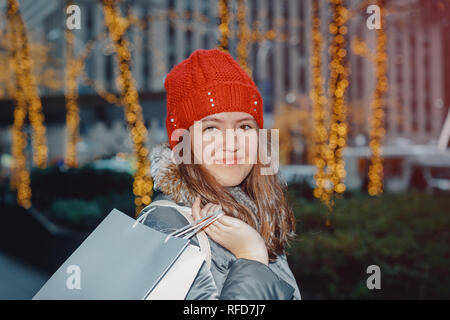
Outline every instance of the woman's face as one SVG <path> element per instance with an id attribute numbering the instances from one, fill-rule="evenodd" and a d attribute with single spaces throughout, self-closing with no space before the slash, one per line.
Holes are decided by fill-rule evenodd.
<path id="1" fill-rule="evenodd" d="M 239 185 L 247 176 L 256 162 L 257 156 L 257 130 L 258 126 L 252 115 L 244 112 L 224 112 L 211 115 L 204 118 L 190 127 L 191 146 L 193 151 L 196 163 L 200 161 L 200 165 L 216 178 L 217 182 L 222 186 L 227 187 Z M 196 130 L 193 129 L 197 125 Z"/>

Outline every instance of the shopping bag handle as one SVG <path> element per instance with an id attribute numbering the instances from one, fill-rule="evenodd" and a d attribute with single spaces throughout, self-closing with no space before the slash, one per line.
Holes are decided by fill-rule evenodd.
<path id="1" fill-rule="evenodd" d="M 211 224 L 225 214 L 220 208 L 218 210 L 211 214 L 195 221 L 181 228 L 176 230 L 168 235 L 163 243 L 166 243 L 170 237 L 176 237 L 184 239 L 190 239 L 201 230 Z M 133 228 L 139 223 L 143 223 L 143 222 L 149 213 L 156 209 L 156 207 L 149 207 L 148 209 L 144 208 L 145 212 L 138 217 L 132 227 Z"/>
<path id="2" fill-rule="evenodd" d="M 155 207 L 151 207 L 149 206 L 143 209 L 144 213 L 139 216 L 136 220 L 132 227 L 133 228 L 139 223 L 143 223 L 143 222 L 149 213 L 150 213 L 157 208 Z"/>
<path id="3" fill-rule="evenodd" d="M 208 226 L 219 218 L 224 214 L 222 210 L 220 209 L 209 215 L 195 221 L 182 228 L 179 229 L 171 233 L 170 235 L 176 237 L 180 237 L 183 235 L 185 235 L 181 238 L 185 239 L 189 239 L 202 229 Z"/>

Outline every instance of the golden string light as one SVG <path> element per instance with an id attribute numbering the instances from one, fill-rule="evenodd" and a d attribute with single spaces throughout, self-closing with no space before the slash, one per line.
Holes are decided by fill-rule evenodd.
<path id="1" fill-rule="evenodd" d="M 313 163 L 316 167 L 316 172 L 314 176 L 316 184 L 313 195 L 329 206 L 330 200 L 330 194 L 328 186 L 328 178 L 326 172 L 326 161 L 328 153 L 328 131 L 326 125 L 329 115 L 326 107 L 327 101 L 324 90 L 324 79 L 321 74 L 322 64 L 322 59 L 323 39 L 320 30 L 320 20 L 319 13 L 320 7 L 318 1 L 312 1 L 312 52 L 311 56 L 312 76 L 312 88 L 310 94 L 312 104 L 313 122 L 313 138 L 314 144 L 313 159 Z"/>
<path id="2" fill-rule="evenodd" d="M 220 37 L 220 41 L 218 47 L 221 50 L 227 51 L 228 49 L 230 32 L 229 27 L 229 5 L 228 0 L 219 0 L 219 11 L 220 23 L 219 27 Z"/>
<path id="3" fill-rule="evenodd" d="M 11 55 L 10 48 L 12 48 L 11 44 L 12 39 L 10 39 L 8 31 L 6 29 L 8 28 L 0 28 L 0 70 L 3 70 L 0 73 L 0 99 L 3 99 L 9 96 L 12 96 L 14 91 L 14 85 L 11 79 L 11 64 L 10 57 Z M 6 16 L 0 13 L 0 21 L 6 21 Z"/>
<path id="4" fill-rule="evenodd" d="M 57 70 L 57 63 L 53 63 L 52 57 L 49 53 L 50 49 L 48 45 L 35 42 L 33 43 L 30 38 L 29 44 L 30 54 L 33 58 L 34 72 L 36 83 L 38 87 L 44 87 L 53 90 L 57 90 L 63 88 L 63 80 Z M 0 99 L 13 98 L 14 85 L 14 81 L 11 81 L 13 74 L 11 69 L 12 65 L 10 59 L 10 54 L 9 50 L 10 46 L 10 41 L 6 28 L 0 28 L 0 70 L 3 70 L 0 73 Z M 6 14 L 0 16 L 0 21 L 7 21 Z"/>
<path id="5" fill-rule="evenodd" d="M 156 13 L 153 12 L 140 19 L 131 8 L 128 12 L 128 19 L 131 24 L 137 26 L 142 30 L 146 30 L 148 24 L 157 21 L 165 21 L 173 19 L 182 19 L 191 21 L 192 22 L 178 25 L 177 28 L 184 32 L 189 31 L 197 31 L 194 21 L 195 22 L 212 26 L 216 22 L 207 15 L 193 12 L 188 10 L 180 12 L 172 8 Z M 288 41 L 289 35 L 285 33 L 279 32 L 272 28 L 263 32 L 259 31 L 259 20 L 253 22 L 253 28 L 248 28 L 248 43 L 256 43 L 264 41 L 277 39 L 277 41 L 283 42 Z M 236 31 L 230 30 L 228 26 L 232 23 L 235 16 L 232 11 L 223 11 L 218 13 L 219 15 L 224 14 L 229 22 L 223 25 L 224 30 L 225 29 L 228 36 L 228 41 L 235 38 L 240 38 L 240 30 Z M 287 20 L 282 17 L 277 21 L 280 26 L 280 30 L 287 21 Z M 303 21 L 299 19 L 295 19 L 294 22 L 297 25 L 302 25 Z M 267 9 L 261 19 L 267 19 Z"/>
<path id="6" fill-rule="evenodd" d="M 305 139 L 307 163 L 313 163 L 314 142 L 312 137 L 313 131 L 312 115 L 311 111 L 310 100 L 307 96 L 300 95 L 295 104 L 281 104 L 274 114 L 273 128 L 279 128 L 279 139 L 284 142 L 279 146 L 280 164 L 287 164 L 291 163 L 291 155 L 295 150 L 295 136 L 300 136 Z"/>
<path id="7" fill-rule="evenodd" d="M 77 167 L 77 157 L 76 148 L 79 137 L 79 112 L 77 100 L 78 98 L 78 90 L 77 79 L 79 72 L 83 67 L 81 60 L 74 59 L 73 54 L 73 49 L 74 35 L 72 31 L 67 28 L 65 33 L 66 37 L 66 57 L 65 80 L 66 87 L 65 90 L 66 107 L 67 111 L 66 115 L 67 137 L 65 161 L 65 164 L 71 167 Z"/>
<path id="8" fill-rule="evenodd" d="M 27 136 L 24 130 L 24 125 L 26 120 L 27 110 L 27 103 L 21 85 L 20 80 L 16 73 L 15 80 L 15 88 L 11 88 L 13 97 L 15 102 L 14 119 L 12 129 L 12 155 L 14 160 L 12 164 L 11 177 L 11 188 L 17 190 L 17 201 L 20 206 L 27 208 L 31 207 L 30 175 L 26 165 L 26 156 L 25 152 L 27 141 Z M 8 34 L 10 57 L 11 55 L 10 63 L 13 69 L 17 70 L 21 59 L 21 55 L 18 30 L 15 19 L 8 14 Z"/>
<path id="9" fill-rule="evenodd" d="M 91 52 L 95 44 L 101 43 L 100 41 L 106 37 L 106 33 L 102 31 L 96 38 L 89 41 L 85 48 L 83 53 L 74 61 L 72 65 L 76 71 L 75 65 L 79 68 L 77 73 L 72 73 L 73 78 L 78 76 L 83 83 L 84 84 L 94 89 L 97 94 L 104 100 L 111 104 L 119 106 L 122 105 L 122 101 L 120 97 L 113 93 L 107 91 L 104 86 L 97 81 L 88 77 L 85 71 L 84 62 L 87 57 Z M 72 42 L 69 37 L 67 39 Z"/>
<path id="10" fill-rule="evenodd" d="M 329 214 L 333 205 L 332 196 L 335 192 L 339 194 L 345 191 L 345 163 L 343 159 L 343 150 L 346 145 L 348 127 L 346 121 L 347 109 L 345 99 L 345 91 L 349 84 L 348 79 L 348 71 L 345 61 L 347 53 L 345 36 L 347 32 L 346 22 L 348 21 L 349 12 L 343 5 L 343 0 L 330 0 L 332 12 L 332 19 L 328 27 L 332 37 L 330 46 L 328 50 L 331 60 L 329 64 L 330 75 L 328 91 L 329 101 L 324 94 L 324 80 L 321 74 L 321 57 L 323 41 L 320 31 L 320 6 L 318 1 L 313 1 L 312 8 L 312 54 L 311 58 L 312 70 L 312 88 L 311 95 L 314 126 L 313 130 L 314 150 L 313 162 L 317 168 L 315 176 L 316 185 L 314 196 L 321 200 L 329 209 L 325 225 L 330 225 L 330 219 Z M 330 111 L 326 108 L 328 101 Z"/>
<path id="11" fill-rule="evenodd" d="M 16 75 L 15 80 L 15 87 L 12 92 L 15 103 L 14 118 L 12 129 L 12 155 L 14 160 L 12 164 L 11 177 L 11 188 L 17 190 L 17 203 L 24 208 L 29 208 L 31 205 L 30 175 L 26 165 L 26 156 L 25 152 L 27 141 L 27 135 L 24 131 L 24 125 L 26 120 L 27 110 L 27 103 L 18 77 Z M 21 58 L 19 49 L 20 45 L 16 27 L 11 22 L 8 27 L 10 29 L 8 34 L 10 43 L 11 63 L 14 65 L 20 63 Z"/>
<path id="12" fill-rule="evenodd" d="M 121 90 L 122 98 L 125 109 L 125 115 L 126 119 L 133 143 L 135 155 L 137 159 L 137 169 L 134 176 L 133 191 L 135 196 L 136 214 L 140 212 L 144 206 L 148 205 L 151 201 L 152 190 L 153 186 L 149 172 L 150 162 L 148 156 L 148 151 L 145 145 L 147 137 L 147 130 L 144 124 L 142 110 L 138 100 L 138 94 L 130 68 L 130 58 L 129 43 L 125 37 L 125 33 L 130 24 L 129 20 L 121 17 L 116 5 L 116 0 L 103 0 L 103 9 L 106 25 L 113 42 L 119 66 L 119 72 L 118 85 Z"/>
<path id="13" fill-rule="evenodd" d="M 12 129 L 12 153 L 13 157 L 11 187 L 17 190 L 17 201 L 20 206 L 28 209 L 31 205 L 31 198 L 30 175 L 26 162 L 26 156 L 25 151 L 27 143 L 27 135 L 24 129 L 27 112 L 33 130 L 32 134 L 33 150 L 34 148 L 33 159 L 35 164 L 41 168 L 46 167 L 47 155 L 47 150 L 45 134 L 45 128 L 43 124 L 44 118 L 42 111 L 42 105 L 37 90 L 36 82 L 33 73 L 33 66 L 30 57 L 28 38 L 25 25 L 20 15 L 18 0 L 8 0 L 7 12 L 6 17 L 7 22 L 10 57 L 10 68 L 13 72 L 14 76 L 15 86 L 11 88 L 13 97 L 15 101 L 14 118 Z"/>
<path id="14" fill-rule="evenodd" d="M 364 41 L 356 37 L 352 41 L 352 51 L 357 55 L 365 57 L 373 63 L 375 69 L 376 83 L 371 104 L 370 133 L 370 137 L 369 146 L 371 151 L 371 155 L 368 176 L 369 180 L 368 187 L 368 193 L 371 195 L 376 195 L 383 192 L 383 160 L 381 156 L 381 150 L 382 140 L 385 134 L 384 123 L 384 104 L 385 106 L 384 93 L 388 90 L 387 70 L 388 66 L 387 61 L 388 57 L 386 51 L 387 37 L 386 33 L 383 29 L 385 19 L 386 11 L 384 7 L 384 1 L 380 0 L 377 4 L 380 8 L 380 16 L 382 28 L 377 30 L 377 45 L 375 54 L 371 52 Z"/>
<path id="15" fill-rule="evenodd" d="M 14 98 L 16 106 L 14 110 L 14 120 L 12 128 L 12 155 L 14 159 L 12 167 L 11 187 L 17 191 L 17 204 L 25 208 L 29 208 L 31 205 L 31 199 L 30 174 L 26 164 L 26 156 L 25 152 L 27 141 L 27 135 L 23 129 L 27 113 L 25 98 L 21 90 L 14 90 Z"/>
<path id="16" fill-rule="evenodd" d="M 78 79 L 82 73 L 84 75 L 84 62 L 85 60 L 92 50 L 95 42 L 98 41 L 106 36 L 105 31 L 99 34 L 96 39 L 89 41 L 84 50 L 78 57 L 74 57 L 74 41 L 75 37 L 73 31 L 66 29 L 65 33 L 66 43 L 66 57 L 65 80 L 65 96 L 67 113 L 66 114 L 67 138 L 65 160 L 65 164 L 71 167 L 77 167 L 77 156 L 76 147 L 79 140 L 79 120 L 80 122 L 78 103 Z M 69 0 L 67 6 L 73 5 L 73 1 Z"/>
<path id="17" fill-rule="evenodd" d="M 44 124 L 44 116 L 42 112 L 42 106 L 33 72 L 33 66 L 29 51 L 29 46 L 26 28 L 19 11 L 19 5 L 17 0 L 8 0 L 7 18 L 12 28 L 17 29 L 18 43 L 21 45 L 17 48 L 16 55 L 16 59 L 12 59 L 12 70 L 17 78 L 27 104 L 28 104 L 28 114 L 32 129 L 33 159 L 34 164 L 41 168 L 45 168 L 47 161 L 47 154 L 48 150 L 46 140 L 46 130 Z"/>
<path id="18" fill-rule="evenodd" d="M 329 64 L 330 73 L 329 84 L 329 89 L 331 116 L 327 162 L 327 167 L 331 184 L 333 191 L 339 194 L 345 191 L 344 179 L 346 174 L 345 169 L 345 164 L 343 158 L 343 150 L 346 145 L 348 126 L 346 120 L 347 112 L 347 108 L 345 100 L 345 91 L 349 84 L 347 79 L 348 77 L 348 69 L 345 62 L 347 53 L 345 36 L 347 32 L 346 22 L 348 18 L 348 11 L 343 5 L 343 0 L 330 0 L 332 11 L 332 19 L 329 25 L 329 30 L 333 37 L 329 48 L 329 52 L 331 61 Z"/>
<path id="19" fill-rule="evenodd" d="M 119 106 L 123 104 L 121 97 L 117 96 L 113 93 L 107 91 L 104 86 L 99 83 L 93 79 L 90 79 L 83 70 L 81 74 L 81 79 L 84 84 L 89 86 L 93 88 L 98 95 L 104 100 L 109 103 L 113 105 Z"/>
<path id="20" fill-rule="evenodd" d="M 140 19 L 132 10 L 129 10 L 129 16 L 128 18 L 131 24 L 137 25 L 140 29 L 144 30 L 149 23 L 156 21 L 164 21 L 172 19 L 182 19 L 200 23 L 214 25 L 215 21 L 211 19 L 208 15 L 192 12 L 187 10 L 179 12 L 174 9 L 169 9 L 156 13 L 152 13 Z M 263 33 L 257 30 L 257 28 L 254 28 L 248 31 L 250 32 L 249 42 L 255 42 L 267 40 L 273 40 L 276 38 L 280 41 L 288 41 L 288 34 L 277 32 L 273 29 L 270 29 Z M 193 23 L 183 24 L 179 26 L 180 30 L 185 31 L 195 31 L 195 27 Z M 228 40 L 239 36 L 228 28 L 227 30 L 228 34 Z M 227 15 L 228 21 L 228 25 L 230 24 L 234 17 L 232 12 L 228 11 Z M 279 21 L 280 25 L 286 23 L 286 19 L 281 17 Z M 302 24 L 302 20 L 296 18 L 295 22 L 298 26 Z M 268 19 L 265 15 L 260 19 Z M 220 9 L 220 2 L 219 4 L 219 11 Z M 229 8 L 227 4 L 227 11 Z"/>
<path id="21" fill-rule="evenodd" d="M 247 73 L 251 76 L 251 71 L 247 63 L 248 53 L 249 33 L 249 29 L 246 22 L 246 0 L 239 0 L 238 5 L 238 12 L 237 16 L 239 28 L 238 38 L 239 36 L 239 42 L 237 46 L 237 59 L 239 63 Z"/>
<path id="22" fill-rule="evenodd" d="M 380 14 L 381 28 L 377 30 L 377 46 L 374 61 L 375 65 L 376 85 L 371 105 L 370 134 L 370 140 L 369 144 L 372 154 L 369 169 L 369 174 L 368 193 L 371 195 L 376 195 L 383 192 L 383 160 L 381 154 L 381 150 L 382 140 L 385 134 L 384 123 L 384 107 L 385 103 L 384 99 L 384 93 L 388 90 L 387 67 L 387 62 L 388 58 L 386 52 L 387 36 L 384 30 L 385 15 L 384 0 L 378 0 L 378 5 L 380 8 Z"/>
<path id="23" fill-rule="evenodd" d="M 293 128 L 289 126 L 290 122 L 293 118 L 291 115 L 292 109 L 289 105 L 285 104 L 281 104 L 276 110 L 274 117 L 273 128 L 279 129 L 279 140 L 284 142 L 279 145 L 279 159 L 280 164 L 290 164 L 290 156 L 293 150 L 292 136 L 291 131 Z M 299 126 L 295 122 L 295 127 Z"/>

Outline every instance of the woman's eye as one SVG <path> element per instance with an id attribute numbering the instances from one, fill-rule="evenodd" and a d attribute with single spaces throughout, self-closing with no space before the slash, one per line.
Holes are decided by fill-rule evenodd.
<path id="1" fill-rule="evenodd" d="M 216 129 L 215 127 L 211 126 L 209 127 L 207 127 L 203 130 L 205 131 L 209 130 Z"/>
<path id="2" fill-rule="evenodd" d="M 245 124 L 240 127 L 241 128 L 245 130 L 251 129 L 253 128 L 249 125 Z"/>

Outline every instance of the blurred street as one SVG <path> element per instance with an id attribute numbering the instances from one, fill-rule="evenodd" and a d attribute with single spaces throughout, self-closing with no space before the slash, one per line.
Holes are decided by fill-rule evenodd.
<path id="1" fill-rule="evenodd" d="M 31 267 L 21 263 L 1 252 L 0 253 L 0 300 L 28 300 L 32 298 L 47 280 L 48 276 L 36 270 Z"/>
<path id="2" fill-rule="evenodd" d="M 272 148 L 269 156 L 286 186 L 286 201 L 269 201 L 274 189 L 262 196 L 245 188 L 250 198 L 274 204 L 289 203 L 296 221 L 295 238 L 287 251 L 288 262 L 304 299 L 450 299 L 450 58 L 450 0 L 57 0 L 0 0 L 0 299 L 31 299 L 49 278 L 114 208 L 133 218 L 156 198 L 159 181 L 152 176 L 155 157 L 149 156 L 156 146 L 168 141 L 169 130 L 190 128 L 177 116 L 192 113 L 170 108 L 170 72 L 198 50 L 218 49 L 229 53 L 251 78 L 261 95 L 261 103 L 250 98 L 240 99 L 244 111 L 260 119 L 257 107 L 262 108 L 260 129 L 270 130 Z M 174 105 L 188 105 L 199 114 L 201 99 L 188 98 L 188 93 L 205 93 L 208 112 L 225 111 L 230 93 L 216 96 L 210 80 L 205 83 L 179 81 L 184 91 L 176 96 Z M 367 286 L 367 267 L 376 265 L 382 271 L 382 291 Z M 210 70 L 201 67 L 203 79 L 227 79 L 221 65 Z M 183 182 L 199 194 L 203 192 L 189 185 L 197 180 L 185 176 Z M 281 211 L 279 207 L 258 211 L 258 215 Z M 286 214 L 274 220 L 259 217 L 259 221 L 287 221 Z M 171 176 L 169 184 L 180 194 L 177 182 Z M 234 185 L 260 187 L 261 183 L 240 183 Z M 212 187 L 214 201 L 223 195 Z"/>

